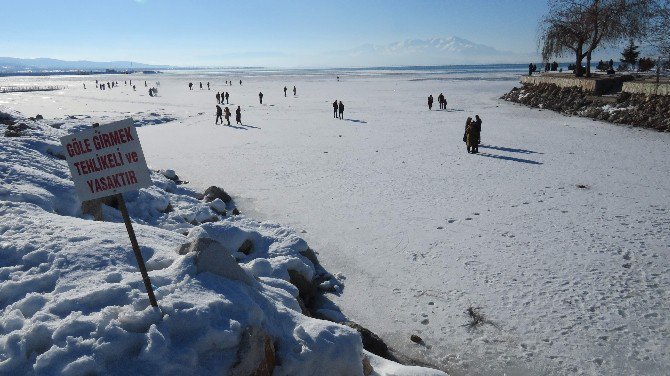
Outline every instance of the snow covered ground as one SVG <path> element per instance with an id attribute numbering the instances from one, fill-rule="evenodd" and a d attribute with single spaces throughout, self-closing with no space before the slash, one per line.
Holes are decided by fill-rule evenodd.
<path id="1" fill-rule="evenodd" d="M 665 374 L 670 366 L 670 273 L 670 135 L 520 107 L 496 99 L 517 84 L 511 72 L 466 71 L 456 73 L 415 71 L 358 71 L 350 73 L 326 72 L 181 72 L 152 76 L 109 76 L 58 78 L 1 78 L 0 84 L 37 83 L 69 86 L 60 92 L 1 94 L 0 106 L 50 119 L 89 116 L 103 121 L 132 116 L 143 126 L 138 130 L 148 163 L 154 168 L 172 168 L 197 191 L 214 184 L 225 188 L 248 217 L 293 226 L 318 254 L 326 270 L 346 276 L 343 293 L 329 296 L 349 318 L 376 332 L 401 354 L 436 365 L 454 375 Z M 230 91 L 231 112 L 240 104 L 244 126 L 214 126 L 215 90 Z M 465 118 L 477 114 L 484 119 L 480 155 L 468 155 L 461 140 Z M 447 95 L 447 111 L 427 111 L 426 96 Z M 93 79 L 121 81 L 120 89 L 102 91 L 94 89 Z M 469 327 L 468 307 L 477 307 L 486 319 L 483 325 Z M 345 102 L 344 120 L 333 119 L 331 103 L 336 99 Z M 149 98 L 143 79 L 160 82 L 158 97 Z M 122 84 L 129 77 L 138 85 L 138 93 Z M 212 83 L 212 91 L 198 89 L 199 81 Z M 421 336 L 423 345 L 409 341 L 412 333 Z M 264 92 L 264 105 L 258 104 L 258 91 Z M 196 83 L 194 91 L 187 90 L 188 81 Z M 235 81 L 234 86 L 223 86 L 225 80 Z M 299 95 L 290 95 L 294 84 Z M 284 99 L 283 86 L 290 88 Z"/>

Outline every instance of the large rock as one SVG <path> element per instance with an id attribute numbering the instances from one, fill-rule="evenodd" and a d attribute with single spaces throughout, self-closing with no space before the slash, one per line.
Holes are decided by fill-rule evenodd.
<path id="1" fill-rule="evenodd" d="M 309 307 L 316 296 L 318 291 L 318 286 L 314 282 L 309 280 L 303 276 L 300 272 L 293 270 L 288 269 L 288 273 L 290 278 L 290 283 L 297 287 L 299 291 L 299 296 L 307 307 Z"/>
<path id="2" fill-rule="evenodd" d="M 215 186 L 211 186 L 205 190 L 204 195 L 204 199 L 207 203 L 213 201 L 218 198 L 222 200 L 225 203 L 229 203 L 232 199 L 223 189 Z"/>
<path id="3" fill-rule="evenodd" d="M 247 327 L 241 337 L 237 355 L 237 362 L 230 371 L 230 376 L 271 376 L 273 372 L 275 364 L 275 352 L 272 338 L 261 329 L 257 327 Z"/>
<path id="4" fill-rule="evenodd" d="M 249 285 L 253 284 L 256 281 L 244 271 L 239 265 L 233 255 L 218 242 L 209 238 L 200 237 L 182 246 L 179 250 L 179 254 L 183 254 L 195 253 L 195 262 L 198 273 L 205 272 L 209 272 L 220 276 L 229 279 L 241 281 Z"/>
<path id="5" fill-rule="evenodd" d="M 381 338 L 371 331 L 354 322 L 349 321 L 343 324 L 356 330 L 360 334 L 362 341 L 364 349 L 376 355 L 384 358 L 389 360 L 396 361 L 396 358 L 390 352 L 388 347 Z"/>

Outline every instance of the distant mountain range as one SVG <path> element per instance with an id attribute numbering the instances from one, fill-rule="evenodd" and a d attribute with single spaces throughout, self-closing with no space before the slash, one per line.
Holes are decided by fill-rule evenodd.
<path id="1" fill-rule="evenodd" d="M 532 58 L 533 54 L 522 54 L 506 51 L 502 51 L 490 46 L 480 44 L 455 36 L 451 37 L 424 39 L 410 39 L 385 45 L 366 44 L 353 49 L 333 53 L 334 55 L 354 61 L 359 65 L 427 65 L 460 64 L 507 63 L 520 63 L 525 62 Z"/>
<path id="2" fill-rule="evenodd" d="M 7 71 L 5 72 L 28 70 L 44 71 L 55 70 L 97 70 L 114 69 L 118 70 L 135 69 L 167 69 L 172 67 L 165 65 L 153 65 L 127 61 L 98 62 L 81 60 L 82 61 L 69 61 L 46 58 L 27 59 L 7 57 L 0 57 L 0 71 Z"/>

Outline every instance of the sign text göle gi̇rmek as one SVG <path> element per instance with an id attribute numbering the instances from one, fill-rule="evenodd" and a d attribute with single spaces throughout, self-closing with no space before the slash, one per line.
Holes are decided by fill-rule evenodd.
<path id="1" fill-rule="evenodd" d="M 65 150 L 66 158 L 79 198 L 83 201 L 96 199 L 109 196 L 116 196 L 143 279 L 151 305 L 157 308 L 157 304 L 150 281 L 123 197 L 120 193 L 152 186 L 150 172 L 146 163 L 135 127 L 132 119 L 126 119 L 75 133 L 61 138 L 61 142 Z"/>
<path id="2" fill-rule="evenodd" d="M 150 173 L 143 155 L 140 143 L 132 120 L 128 119 L 93 128 L 61 138 L 61 142 L 65 150 L 66 157 L 77 192 L 82 201 L 95 199 L 150 186 L 151 182 Z"/>

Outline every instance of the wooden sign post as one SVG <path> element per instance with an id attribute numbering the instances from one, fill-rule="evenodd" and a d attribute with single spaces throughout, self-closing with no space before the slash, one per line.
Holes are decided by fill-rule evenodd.
<path id="1" fill-rule="evenodd" d="M 66 136 L 61 138 L 61 142 L 66 152 L 66 157 L 78 196 L 82 201 L 91 200 L 114 195 L 117 199 L 150 302 L 153 307 L 158 306 L 143 258 L 141 253 L 124 199 L 121 193 L 151 186 L 150 172 L 145 161 L 137 133 L 132 119 L 126 119 Z"/>

